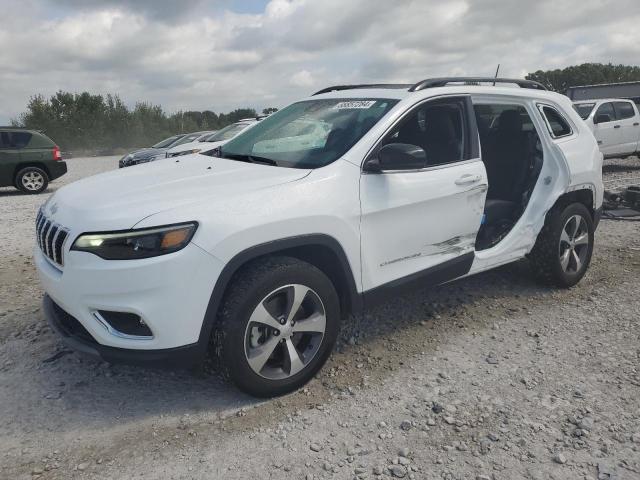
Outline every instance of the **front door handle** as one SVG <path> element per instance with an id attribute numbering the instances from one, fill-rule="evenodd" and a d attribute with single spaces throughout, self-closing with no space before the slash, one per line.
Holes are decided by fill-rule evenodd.
<path id="1" fill-rule="evenodd" d="M 622 127 L 620 125 L 616 125 L 615 124 L 614 129 L 618 129 Z"/>
<path id="2" fill-rule="evenodd" d="M 455 180 L 455 184 L 461 186 L 465 185 L 469 185 L 480 181 L 482 177 L 480 175 L 476 175 L 466 174 Z"/>
<path id="3" fill-rule="evenodd" d="M 640 124 L 639 122 L 635 122 L 634 121 L 633 126 L 639 126 Z"/>

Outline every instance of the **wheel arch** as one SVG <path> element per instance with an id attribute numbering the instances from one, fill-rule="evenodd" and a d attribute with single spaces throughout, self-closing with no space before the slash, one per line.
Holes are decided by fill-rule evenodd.
<path id="1" fill-rule="evenodd" d="M 594 192 L 594 187 L 590 185 L 579 185 L 559 196 L 554 205 L 553 208 L 560 206 L 565 206 L 571 203 L 581 203 L 588 209 L 594 219 L 596 208 L 596 198 Z"/>
<path id="2" fill-rule="evenodd" d="M 355 280 L 349 261 L 340 243 L 333 237 L 323 234 L 309 234 L 281 239 L 253 246 L 236 254 L 224 267 L 217 280 L 209 301 L 201 329 L 198 342 L 206 349 L 224 296 L 234 277 L 243 267 L 262 258 L 277 255 L 288 256 L 305 261 L 315 266 L 328 276 L 334 284 L 339 297 L 342 315 L 361 312 L 363 307 L 361 295 L 357 291 Z"/>

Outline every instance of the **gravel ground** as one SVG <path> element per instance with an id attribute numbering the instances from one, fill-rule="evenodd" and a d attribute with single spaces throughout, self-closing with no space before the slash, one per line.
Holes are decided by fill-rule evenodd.
<path id="1" fill-rule="evenodd" d="M 158 371 L 92 362 L 66 350 L 45 323 L 40 308 L 41 294 L 31 259 L 35 210 L 48 196 L 25 196 L 0 188 L 0 240 L 4 248 L 0 263 L 0 478 L 66 479 L 71 478 L 212 478 L 374 479 L 379 478 L 506 480 L 640 479 L 640 317 L 640 223 L 604 220 L 599 227 L 591 269 L 581 283 L 571 290 L 554 290 L 536 285 L 523 261 L 441 287 L 415 292 L 382 305 L 363 317 L 345 322 L 339 347 L 321 373 L 302 391 L 263 403 L 242 395 L 212 374 Z M 117 157 L 70 159 L 69 174 L 51 185 L 47 194 L 66 182 L 116 167 Z M 606 161 L 605 178 L 616 182 L 640 175 L 639 159 Z"/>

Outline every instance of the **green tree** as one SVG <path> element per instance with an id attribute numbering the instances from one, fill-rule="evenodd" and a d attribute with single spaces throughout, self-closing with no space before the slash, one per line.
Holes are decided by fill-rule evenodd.
<path id="1" fill-rule="evenodd" d="M 569 87 L 583 85 L 590 85 L 634 81 L 640 81 L 640 67 L 636 66 L 605 64 L 597 63 L 585 63 L 580 65 L 572 66 L 562 69 L 544 71 L 540 70 L 529 74 L 524 78 L 540 82 L 548 89 L 560 93 L 565 93 Z"/>
<path id="2" fill-rule="evenodd" d="M 218 129 L 244 118 L 257 116 L 256 110 L 249 108 L 237 109 L 228 113 L 217 114 L 209 110 L 177 112 L 169 115 L 160 106 L 138 101 L 132 109 L 127 107 L 118 95 L 107 94 L 106 96 L 84 92 L 77 94 L 59 91 L 48 99 L 39 94 L 30 98 L 25 112 L 16 120 L 11 122 L 16 125 L 44 131 L 64 150 L 97 153 L 106 153 L 123 148 L 128 149 L 152 145 L 165 138 L 178 133 L 184 133 L 207 129 Z"/>

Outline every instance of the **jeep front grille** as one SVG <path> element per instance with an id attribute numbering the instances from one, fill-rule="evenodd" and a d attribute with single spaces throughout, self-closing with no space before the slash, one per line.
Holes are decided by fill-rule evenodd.
<path id="1" fill-rule="evenodd" d="M 64 246 L 69 234 L 68 230 L 46 218 L 46 216 L 39 210 L 36 220 L 36 239 L 39 246 L 44 255 L 48 258 L 55 264 L 61 267 L 64 265 Z"/>

